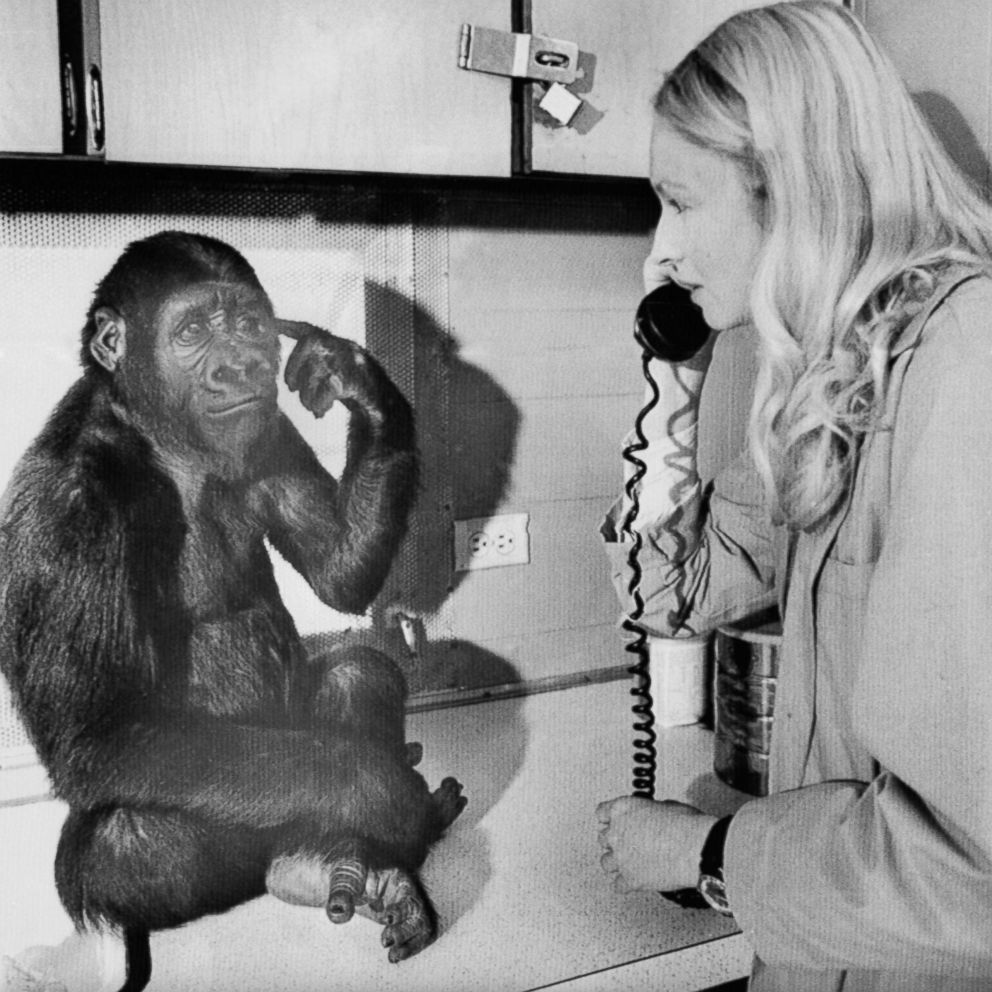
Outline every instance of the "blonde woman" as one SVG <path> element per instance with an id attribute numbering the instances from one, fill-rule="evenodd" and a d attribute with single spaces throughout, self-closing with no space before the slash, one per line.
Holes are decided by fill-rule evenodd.
<path id="1" fill-rule="evenodd" d="M 602 866 L 622 889 L 672 890 L 697 884 L 701 854 L 718 883 L 709 897 L 731 911 L 756 952 L 752 991 L 992 989 L 992 254 L 992 211 L 965 181 L 925 125 L 894 70 L 851 13 L 825 0 L 807 0 L 742 12 L 722 24 L 668 76 L 657 97 L 651 169 L 663 210 L 645 272 L 647 288 L 672 280 L 687 288 L 715 333 L 756 333 L 760 362 L 747 457 L 704 489 L 695 473 L 695 406 L 705 378 L 709 349 L 682 365 L 652 364 L 663 398 L 646 425 L 650 437 L 639 519 L 646 627 L 663 637 L 699 633 L 777 602 L 783 613 L 783 639 L 771 758 L 772 795 L 747 802 L 731 820 L 718 820 L 682 803 L 621 797 L 598 806 Z M 604 526 L 620 596 L 626 601 L 628 548 L 619 539 L 620 505 Z"/>

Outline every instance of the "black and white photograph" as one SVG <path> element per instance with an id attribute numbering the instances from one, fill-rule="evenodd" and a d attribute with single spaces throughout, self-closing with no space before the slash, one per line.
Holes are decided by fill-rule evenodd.
<path id="1" fill-rule="evenodd" d="M 992 952 L 992 7 L 979 0 L 0 0 L 0 969 L 1 992 L 991 992 Z"/>

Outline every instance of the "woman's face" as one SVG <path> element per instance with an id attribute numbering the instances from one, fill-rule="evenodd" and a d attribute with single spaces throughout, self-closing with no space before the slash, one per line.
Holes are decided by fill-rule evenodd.
<path id="1" fill-rule="evenodd" d="M 651 150 L 651 180 L 663 208 L 650 254 L 645 265 L 645 278 L 649 289 L 669 279 L 691 290 L 692 299 L 700 307 L 711 329 L 724 331 L 750 322 L 749 294 L 763 237 L 755 196 L 747 184 L 740 168 L 734 161 L 688 142 L 660 120 L 654 127 Z"/>

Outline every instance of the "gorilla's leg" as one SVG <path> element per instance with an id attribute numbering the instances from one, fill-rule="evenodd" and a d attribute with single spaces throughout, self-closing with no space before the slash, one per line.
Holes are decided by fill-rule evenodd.
<path id="1" fill-rule="evenodd" d="M 317 658 L 308 667 L 296 688 L 299 719 L 309 722 L 315 734 L 343 735 L 372 746 L 386 746 L 416 765 L 423 752 L 419 744 L 407 748 L 404 729 L 407 688 L 403 673 L 387 655 L 366 646 L 350 646 Z M 301 839 L 295 847 L 288 837 L 283 852 L 276 855 L 267 873 L 267 891 L 286 901 L 299 904 L 324 906 L 332 922 L 347 922 L 364 896 L 370 853 L 361 837 L 340 837 L 327 850 Z"/>
<path id="2" fill-rule="evenodd" d="M 57 887 L 65 908 L 78 926 L 90 925 L 153 930 L 179 926 L 203 915 L 224 911 L 263 892 L 269 844 L 262 833 L 245 828 L 224 830 L 180 811 L 121 808 L 109 810 L 71 811 L 63 827 L 55 864 Z"/>
<path id="3" fill-rule="evenodd" d="M 318 734 L 322 727 L 333 733 L 344 733 L 359 741 L 364 740 L 393 747 L 412 765 L 418 765 L 424 750 L 419 742 L 406 742 L 405 734 L 406 680 L 400 668 L 386 654 L 367 647 L 353 647 L 330 653 L 317 661 L 317 683 L 312 695 L 311 719 Z M 456 819 L 467 803 L 455 778 L 446 778 L 433 793 L 437 812 L 431 844 Z"/>
<path id="4" fill-rule="evenodd" d="M 396 663 L 385 654 L 368 647 L 355 646 L 334 651 L 315 660 L 311 667 L 311 695 L 306 704 L 309 708 L 308 716 L 317 734 L 324 728 L 332 734 L 345 734 L 359 741 L 367 740 L 399 749 L 405 748 L 405 708 L 408 691 L 405 677 Z"/>
<path id="5" fill-rule="evenodd" d="M 371 846 L 363 837 L 340 837 L 327 850 L 305 843 L 286 847 L 272 861 L 265 881 L 269 892 L 286 901 L 324 907 L 330 919 L 338 923 L 349 920 L 356 908 L 367 907 L 366 913 L 384 926 L 383 939 L 391 961 L 399 961 L 416 953 L 436 938 L 438 917 L 415 872 L 423 858 L 399 868 L 385 845 Z M 355 647 L 332 653 L 316 663 L 316 684 L 309 694 L 309 717 L 316 732 L 326 731 L 393 748 L 414 765 L 420 761 L 422 746 L 405 742 L 406 681 L 398 666 L 384 654 L 369 648 Z M 424 837 L 423 854 L 459 814 L 466 802 L 458 782 L 448 777 L 433 794 L 437 810 L 428 836 Z"/>

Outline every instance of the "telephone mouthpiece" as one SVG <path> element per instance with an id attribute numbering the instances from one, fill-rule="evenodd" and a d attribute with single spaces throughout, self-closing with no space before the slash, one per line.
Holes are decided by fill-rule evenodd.
<path id="1" fill-rule="evenodd" d="M 703 318 L 702 311 L 691 299 L 690 291 L 670 281 L 654 289 L 641 300 L 635 315 L 634 336 L 641 347 L 658 359 L 674 363 L 686 361 L 701 349 L 710 335 L 710 329 Z"/>

